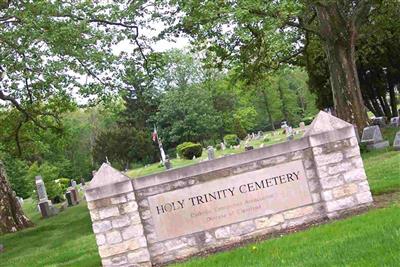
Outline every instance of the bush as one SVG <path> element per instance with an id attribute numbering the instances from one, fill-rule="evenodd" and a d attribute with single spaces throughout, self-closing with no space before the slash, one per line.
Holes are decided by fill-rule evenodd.
<path id="1" fill-rule="evenodd" d="M 185 142 L 177 146 L 176 151 L 177 149 L 178 154 L 181 158 L 190 159 L 194 158 L 193 157 L 193 156 L 200 157 L 202 154 L 202 148 L 201 144 L 197 144 L 190 142 Z"/>
<path id="2" fill-rule="evenodd" d="M 66 178 L 60 178 L 56 180 L 60 186 L 62 191 L 63 192 L 65 193 L 68 188 L 70 184 L 70 179 Z"/>
<path id="3" fill-rule="evenodd" d="M 228 147 L 233 146 L 240 144 L 240 140 L 236 134 L 229 134 L 224 136 L 224 141 L 225 143 Z"/>
<path id="4" fill-rule="evenodd" d="M 306 124 L 304 125 L 308 125 L 311 124 L 314 119 L 314 117 L 305 117 L 305 119 L 304 117 L 302 121 Z"/>
<path id="5" fill-rule="evenodd" d="M 216 150 L 221 150 L 222 149 L 221 144 L 217 144 L 216 146 Z"/>

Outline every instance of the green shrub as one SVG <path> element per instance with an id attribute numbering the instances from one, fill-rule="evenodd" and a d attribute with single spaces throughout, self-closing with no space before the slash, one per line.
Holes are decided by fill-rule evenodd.
<path id="1" fill-rule="evenodd" d="M 190 142 L 185 142 L 177 146 L 176 151 L 177 149 L 178 154 L 181 158 L 190 159 L 194 158 L 193 157 L 193 156 L 200 157 L 202 154 L 202 148 L 201 144 L 197 144 Z"/>
<path id="2" fill-rule="evenodd" d="M 308 125 L 311 124 L 314 119 L 314 117 L 305 117 L 305 119 L 304 117 L 302 121 L 306 124 L 304 125 Z"/>
<path id="3" fill-rule="evenodd" d="M 228 147 L 233 146 L 240 144 L 240 140 L 236 134 L 229 134 L 224 136 L 224 141 L 225 143 Z"/>
<path id="4" fill-rule="evenodd" d="M 216 150 L 221 150 L 222 149 L 221 144 L 217 144 L 216 146 Z"/>
<path id="5" fill-rule="evenodd" d="M 65 193 L 70 184 L 70 179 L 66 178 L 60 178 L 56 180 L 59 184 L 62 190 L 62 192 L 64 192 Z"/>

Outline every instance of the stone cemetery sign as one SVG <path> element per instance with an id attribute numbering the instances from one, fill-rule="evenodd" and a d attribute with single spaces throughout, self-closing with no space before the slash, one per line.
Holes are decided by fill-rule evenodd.
<path id="1" fill-rule="evenodd" d="M 384 140 L 383 141 L 382 135 L 380 129 L 378 125 L 375 125 L 364 128 L 361 140 L 361 143 L 363 143 L 367 144 L 367 149 L 371 149 L 369 150 L 384 148 L 389 146 L 389 142 Z"/>
<path id="2" fill-rule="evenodd" d="M 269 233 L 285 230 L 307 223 L 338 217 L 347 212 L 370 205 L 373 202 L 353 126 L 324 112 L 320 112 L 308 129 L 303 138 L 199 163 L 195 165 L 142 177 L 130 179 L 107 164 L 103 164 L 86 189 L 85 193 L 103 266 L 147 266 L 165 264 L 223 246 Z"/>
<path id="3" fill-rule="evenodd" d="M 269 168 L 265 168 L 232 176 L 225 179 L 220 179 L 198 185 L 153 196 L 148 198 L 156 235 L 158 240 L 163 240 L 185 235 L 262 216 L 275 213 L 292 208 L 312 203 L 312 199 L 308 186 L 302 161 L 294 161 Z"/>

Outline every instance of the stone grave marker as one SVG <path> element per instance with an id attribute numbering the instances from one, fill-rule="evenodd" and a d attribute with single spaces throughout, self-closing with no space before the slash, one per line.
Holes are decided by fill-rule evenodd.
<path id="1" fill-rule="evenodd" d="M 395 117 L 391 118 L 390 122 L 390 126 L 393 127 L 399 127 L 400 125 L 400 117 Z"/>
<path id="2" fill-rule="evenodd" d="M 45 185 L 41 176 L 36 176 L 35 179 L 37 195 L 38 195 L 39 202 L 38 206 L 40 211 L 43 218 L 47 218 L 56 214 L 57 212 L 55 207 L 53 207 L 51 202 L 48 198 L 46 190 Z"/>
<path id="3" fill-rule="evenodd" d="M 372 124 L 374 125 L 378 125 L 380 127 L 385 127 L 386 125 L 386 117 L 376 117 L 372 119 Z"/>
<path id="4" fill-rule="evenodd" d="M 399 151 L 400 149 L 400 131 L 398 131 L 395 136 L 393 143 L 393 146 L 395 150 Z"/>
<path id="5" fill-rule="evenodd" d="M 212 160 L 215 159 L 215 151 L 213 147 L 211 146 L 210 145 L 207 149 L 208 156 L 208 160 Z"/>
<path id="6" fill-rule="evenodd" d="M 378 125 L 375 125 L 364 128 L 361 140 L 361 143 L 367 145 L 367 149 L 371 150 L 376 149 L 384 148 L 389 146 L 389 142 L 384 140 L 383 141 L 382 135 L 380 129 Z"/>
<path id="7" fill-rule="evenodd" d="M 71 186 L 75 188 L 76 188 L 77 184 L 75 180 L 71 180 Z"/>
<path id="8" fill-rule="evenodd" d="M 72 195 L 70 191 L 67 191 L 65 195 L 68 205 L 69 206 L 73 206 L 74 204 L 72 200 Z"/>
<path id="9" fill-rule="evenodd" d="M 301 131 L 305 131 L 305 123 L 304 122 L 300 122 L 299 126 Z"/>
<path id="10" fill-rule="evenodd" d="M 293 128 L 290 126 L 289 125 L 286 129 L 286 134 L 288 142 L 289 141 L 294 139 L 294 135 Z"/>
<path id="11" fill-rule="evenodd" d="M 167 170 L 172 169 L 172 164 L 170 160 L 168 155 L 166 155 L 166 158 L 164 164 Z"/>
<path id="12" fill-rule="evenodd" d="M 221 142 L 221 149 L 224 150 L 226 149 L 226 147 L 224 143 L 225 142 Z"/>

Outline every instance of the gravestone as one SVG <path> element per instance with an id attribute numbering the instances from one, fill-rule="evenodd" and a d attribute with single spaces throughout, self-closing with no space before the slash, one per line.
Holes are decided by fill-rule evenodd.
<path id="1" fill-rule="evenodd" d="M 222 141 L 221 144 L 221 149 L 224 150 L 226 149 L 226 147 L 224 143 Z"/>
<path id="2" fill-rule="evenodd" d="M 301 131 L 305 131 L 305 123 L 304 122 L 300 122 L 299 126 Z"/>
<path id="3" fill-rule="evenodd" d="M 289 125 L 286 129 L 286 134 L 288 142 L 289 141 L 294 139 L 294 137 L 293 128 L 290 126 Z"/>
<path id="4" fill-rule="evenodd" d="M 75 180 L 71 180 L 71 186 L 75 188 L 77 185 L 77 184 Z"/>
<path id="5" fill-rule="evenodd" d="M 386 117 L 376 117 L 372 119 L 372 123 L 373 125 L 377 125 L 381 127 L 385 127 L 386 125 Z"/>
<path id="6" fill-rule="evenodd" d="M 398 131 L 395 136 L 393 143 L 393 146 L 395 150 L 399 151 L 400 149 L 400 131 Z"/>
<path id="7" fill-rule="evenodd" d="M 246 145 L 248 146 L 245 146 L 245 151 L 253 150 L 254 148 L 254 147 L 250 145 Z"/>
<path id="8" fill-rule="evenodd" d="M 212 160 L 215 159 L 215 151 L 213 147 L 211 146 L 210 145 L 207 149 L 208 156 L 208 160 Z"/>
<path id="9" fill-rule="evenodd" d="M 52 204 L 50 200 L 48 200 L 48 198 L 46 190 L 45 185 L 41 176 L 37 176 L 35 177 L 36 189 L 39 201 L 38 206 L 40 211 L 43 218 L 47 218 L 54 215 L 58 213 L 56 208 L 52 206 Z"/>
<path id="10" fill-rule="evenodd" d="M 361 143 L 367 145 L 367 149 L 370 150 L 378 149 L 388 147 L 390 142 L 383 140 L 382 135 L 380 129 L 378 125 L 374 125 L 364 128 L 361 140 Z"/>
<path id="11" fill-rule="evenodd" d="M 84 178 L 79 179 L 81 180 L 81 185 L 84 186 L 85 185 L 85 181 Z"/>
<path id="12" fill-rule="evenodd" d="M 399 127 L 400 125 L 400 117 L 395 117 L 391 118 L 390 122 L 390 126 L 393 127 Z"/>
<path id="13" fill-rule="evenodd" d="M 68 206 L 72 206 L 74 205 L 72 201 L 72 196 L 70 191 L 67 191 L 65 195 L 68 205 Z"/>
<path id="14" fill-rule="evenodd" d="M 70 187 L 69 190 L 71 193 L 73 204 L 75 205 L 79 204 L 79 202 L 78 193 L 76 189 L 72 187 Z"/>
<path id="15" fill-rule="evenodd" d="M 41 176 L 36 176 L 35 178 L 37 193 L 39 201 L 40 202 L 48 201 L 48 198 L 47 193 L 45 187 L 45 185 Z"/>
<path id="16" fill-rule="evenodd" d="M 172 164 L 170 160 L 168 155 L 167 154 L 164 164 L 167 170 L 172 169 Z"/>

